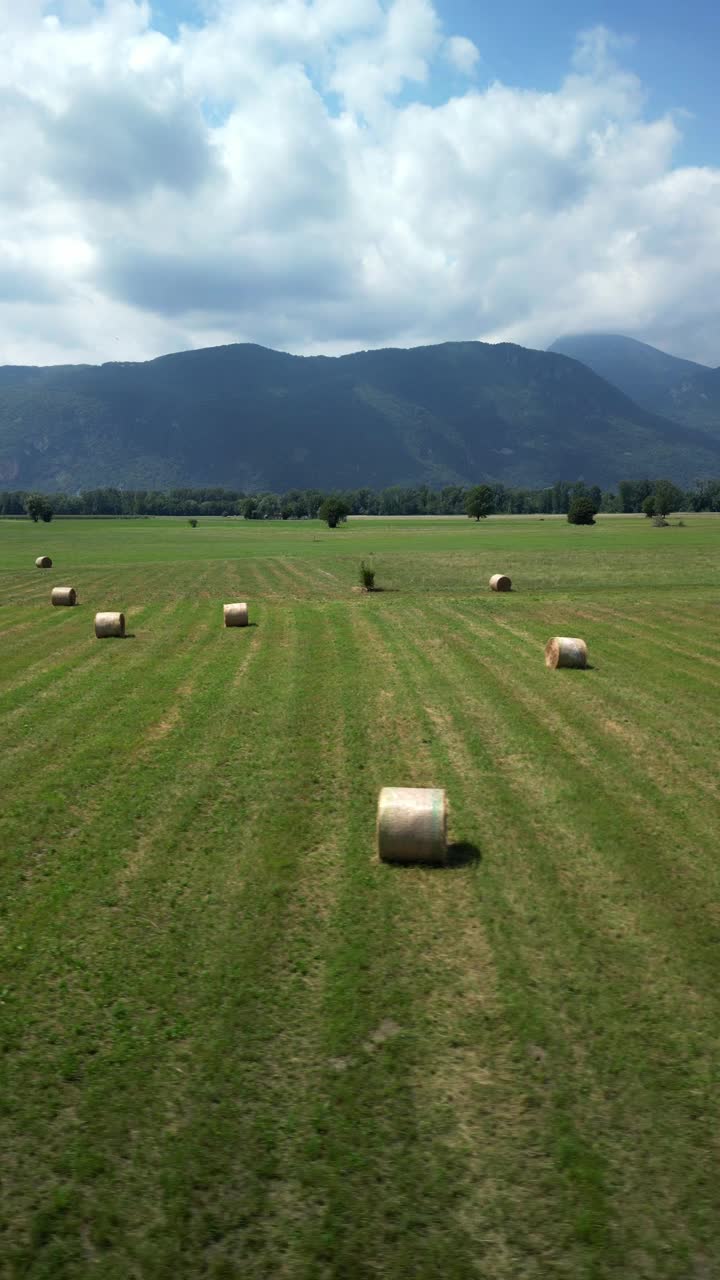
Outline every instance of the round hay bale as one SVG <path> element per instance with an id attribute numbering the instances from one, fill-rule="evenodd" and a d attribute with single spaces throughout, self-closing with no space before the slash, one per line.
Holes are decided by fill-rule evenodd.
<path id="1" fill-rule="evenodd" d="M 225 604 L 223 608 L 225 627 L 242 627 L 248 625 L 248 607 L 246 603 L 242 602 Z"/>
<path id="2" fill-rule="evenodd" d="M 447 803 L 445 791 L 441 789 L 427 788 L 385 787 L 380 790 L 377 814 L 377 848 L 380 859 L 389 862 L 412 863 L 445 863 L 447 858 Z"/>
<path id="3" fill-rule="evenodd" d="M 41 556 L 35 559 L 35 563 L 36 567 L 41 568 L 52 568 L 52 559 L 47 556 Z"/>
<path id="4" fill-rule="evenodd" d="M 51 595 L 51 602 L 53 606 L 74 606 L 77 602 L 77 597 L 75 589 L 71 587 L 58 587 L 52 588 Z"/>
<path id="5" fill-rule="evenodd" d="M 587 668 L 587 645 L 581 638 L 553 637 L 547 643 L 545 649 L 545 662 L 546 666 L 553 669 L 560 668 Z"/>
<path id="6" fill-rule="evenodd" d="M 95 615 L 95 633 L 97 638 L 116 637 L 125 638 L 125 614 L 118 612 L 100 612 Z"/>
<path id="7" fill-rule="evenodd" d="M 495 574 L 490 578 L 489 583 L 491 589 L 497 592 L 507 592 L 511 590 L 512 586 L 511 580 L 507 575 L 499 574 Z"/>

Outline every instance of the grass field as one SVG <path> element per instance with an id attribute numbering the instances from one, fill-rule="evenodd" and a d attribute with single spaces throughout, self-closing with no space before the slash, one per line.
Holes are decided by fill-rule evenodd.
<path id="1" fill-rule="evenodd" d="M 648 520 L 609 518 L 586 530 L 556 519 L 351 521 L 345 528 L 203 519 L 194 531 L 183 520 L 0 522 L 0 1024 L 3 1044 L 0 1087 L 0 1276 L 9 1280 L 197 1280 L 547 1280 L 554 1277 L 713 1280 L 720 1275 L 720 583 L 720 518 L 686 517 L 685 528 L 652 529 Z M 374 857 L 375 806 L 380 785 L 444 786 L 455 856 L 447 869 L 384 867 Z M 586 638 L 592 670 L 547 672 L 542 647 L 553 633 Z M 96 641 L 91 623 L 96 609 L 125 609 L 130 639 Z M 222 602 L 248 599 L 253 627 L 223 630 Z M 380 593 L 356 590 L 359 559 L 374 559 Z M 75 585 L 79 608 L 51 609 L 50 586 Z M 494 597 L 486 583 L 495 570 L 511 574 L 514 593 Z M 50 572 L 33 568 L 41 552 L 54 557 Z"/>

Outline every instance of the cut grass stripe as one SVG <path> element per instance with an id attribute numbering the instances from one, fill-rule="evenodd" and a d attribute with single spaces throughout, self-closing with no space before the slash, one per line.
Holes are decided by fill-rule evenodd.
<path id="1" fill-rule="evenodd" d="M 558 919 L 565 920 L 568 915 L 565 894 L 556 880 L 555 900 L 549 908 L 544 925 L 539 909 L 538 886 L 536 875 L 533 890 L 527 901 L 532 906 L 524 905 L 523 916 L 531 915 L 528 922 L 532 933 L 536 931 L 541 938 L 545 933 L 552 933 L 554 940 L 554 967 L 563 975 L 569 972 L 582 973 L 587 965 L 588 941 L 593 932 L 590 920 L 578 924 L 574 934 L 575 942 L 575 956 L 558 954 Z M 496 913 L 492 919 L 504 920 L 498 934 L 499 954 L 504 956 L 504 974 L 508 973 L 507 955 L 511 953 L 515 960 L 515 975 L 517 998 L 523 1009 L 527 1024 L 525 1031 L 527 1038 L 544 1047 L 541 1051 L 544 1057 L 548 1057 L 548 1043 L 553 1044 L 553 1037 L 546 1028 L 544 1034 L 540 1036 L 538 1009 L 533 1007 L 531 1019 L 527 1005 L 528 991 L 536 1002 L 541 990 L 533 979 L 533 973 L 538 970 L 538 954 L 536 945 L 525 944 L 529 958 L 528 965 L 518 971 L 517 966 L 519 947 L 517 942 L 510 947 L 507 931 L 511 919 L 508 915 L 508 901 L 506 896 L 501 908 L 501 902 L 496 902 Z M 706 1177 L 706 1170 L 698 1171 L 693 1164 L 693 1149 L 701 1138 L 698 1113 L 691 1089 L 684 1099 L 677 1100 L 672 1116 L 676 1123 L 667 1125 L 667 1130 L 659 1141 L 668 1141 L 671 1146 L 676 1146 L 682 1140 L 685 1147 L 686 1175 L 694 1186 L 702 1185 Z M 656 1089 L 661 1097 L 674 1078 L 676 1062 L 674 1055 L 685 1047 L 685 1057 L 688 1062 L 692 1061 L 693 1053 L 701 1046 L 708 1043 L 708 1032 L 717 1044 L 717 1038 L 712 1036 L 712 1028 L 716 1024 L 714 1019 L 705 1021 L 695 1029 L 695 1035 L 683 1047 L 683 1034 L 687 1036 L 687 1028 L 668 1049 L 667 1065 L 661 1059 L 653 1063 Z M 642 1019 L 638 1020 L 642 1003 L 638 1004 L 637 998 L 631 1006 L 630 1018 L 622 1023 L 622 1029 L 618 1028 L 618 1040 L 624 1047 L 624 1051 L 632 1059 L 632 1040 L 640 1041 L 637 1046 L 639 1052 L 643 1054 L 645 1046 L 644 1032 L 648 1017 L 648 1009 L 644 1009 Z M 603 1266 L 611 1264 L 611 1254 L 607 1254 L 608 1242 L 606 1238 L 610 1227 L 608 1216 L 606 1211 L 604 1229 L 600 1230 L 600 1224 L 595 1215 L 589 1228 L 585 1220 L 585 1204 L 582 1196 L 578 1202 L 578 1229 L 581 1235 L 591 1227 L 595 1237 L 595 1246 L 603 1245 L 595 1260 L 601 1275 Z M 547 881 L 548 871 L 552 872 L 553 859 L 548 856 L 551 851 L 547 848 L 532 848 L 536 843 L 530 830 L 523 844 L 526 850 L 527 864 L 540 869 Z M 497 816 L 498 828 L 513 846 L 518 843 L 517 835 L 511 830 L 518 817 L 512 805 L 505 807 L 501 802 Z M 615 955 L 610 986 L 616 993 L 618 984 L 622 985 L 622 973 L 632 974 L 632 963 L 625 969 L 623 961 Z M 591 984 L 587 989 L 587 995 L 591 994 L 592 1004 L 601 1025 L 602 1021 L 601 988 L 597 990 Z M 570 1149 L 575 1149 L 577 1158 L 583 1163 L 589 1150 L 587 1136 L 583 1141 L 577 1136 L 570 1145 Z M 567 1008 L 568 991 L 564 980 L 560 986 L 555 1015 Z M 696 1090 L 702 1085 L 707 1098 L 707 1077 L 701 1073 L 704 1069 L 700 1063 L 701 1075 L 694 1070 L 691 1077 Z M 650 1034 L 657 1037 L 659 1024 L 658 1017 L 659 1009 L 650 1007 L 649 1024 L 655 1028 Z M 594 1099 L 595 1111 L 583 1122 L 586 1126 L 598 1121 L 594 1087 L 588 1086 L 588 1097 Z M 557 1068 L 575 1078 L 577 1088 L 578 1065 L 576 1061 Z M 558 1132 L 567 1130 L 566 1102 L 562 1100 Z M 641 1114 L 652 1114 L 653 1107 L 646 1096 L 639 1108 Z M 409 639 L 407 633 L 398 636 L 398 642 L 403 648 L 403 654 L 408 652 Z M 569 1158 L 567 1134 L 562 1140 L 563 1161 Z M 593 1157 L 599 1169 L 606 1164 L 608 1157 L 598 1153 L 597 1158 Z M 554 970 L 541 966 L 546 981 L 551 984 Z M 615 1133 L 621 1122 L 616 1118 L 614 1123 L 609 1123 L 607 1132 Z M 687 1125 L 693 1133 L 693 1138 L 685 1143 L 683 1138 Z M 519 869 L 515 864 L 511 870 L 512 879 L 507 883 L 514 883 Z M 593 1021 L 591 1035 L 597 1038 L 599 1027 L 598 1022 Z M 427 645 L 418 641 L 417 653 L 427 652 Z M 491 795 L 497 803 L 498 797 L 498 787 L 494 782 Z M 636 1195 L 643 1184 L 641 1174 L 634 1188 Z M 496 722 L 493 746 L 498 747 L 498 726 Z M 620 1059 L 612 1057 L 613 1071 L 617 1070 L 618 1061 L 622 1062 L 622 1052 Z M 685 1208 L 674 1203 L 675 1216 Z M 578 989 L 578 995 L 585 995 L 585 982 Z M 596 910 L 602 907 L 602 899 L 596 899 Z M 652 1152 L 644 1151 L 645 1159 L 652 1159 Z M 607 1189 L 604 1194 L 607 1211 L 609 1203 Z M 412 661 L 408 659 L 407 677 L 412 667 Z M 669 952 L 673 949 L 669 939 L 665 949 Z M 607 969 L 607 956 L 600 970 Z M 440 675 L 436 669 L 434 680 L 436 684 Z M 586 1030 L 580 1033 L 583 1039 L 589 1034 Z M 698 1226 L 697 1215 L 693 1215 L 694 1224 Z M 624 1115 L 623 1123 L 627 1124 L 628 1115 Z M 488 820 L 492 826 L 492 817 L 488 814 Z M 578 1100 L 576 1095 L 573 1100 L 576 1106 Z M 570 921 L 576 918 L 570 913 Z"/>

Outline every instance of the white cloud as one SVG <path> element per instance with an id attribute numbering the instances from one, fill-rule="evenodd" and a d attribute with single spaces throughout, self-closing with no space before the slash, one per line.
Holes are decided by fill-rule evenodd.
<path id="1" fill-rule="evenodd" d="M 408 83 L 425 84 L 428 78 L 431 61 L 441 42 L 439 19 L 430 0 L 392 0 L 390 7 L 380 18 L 375 31 L 371 36 L 344 43 L 334 53 L 335 68 L 329 78 L 329 87 L 339 95 L 347 109 L 376 122 L 379 113 L 383 114 L 388 100 L 397 96 Z"/>
<path id="2" fill-rule="evenodd" d="M 467 76 L 473 76 L 480 58 L 478 47 L 469 39 L 461 36 L 454 36 L 447 39 L 444 46 L 445 57 L 454 69 Z"/>
<path id="3" fill-rule="evenodd" d="M 153 29 L 150 5 L 132 0 L 66 0 L 63 5 L 0 0 L 4 39 L 0 47 L 0 363 L 140 358 L 187 346 L 242 340 L 313 352 L 464 338 L 507 339 L 538 347 L 569 330 L 605 328 L 628 332 L 714 364 L 720 360 L 716 344 L 720 265 L 720 169 L 674 167 L 678 128 L 673 119 L 648 117 L 643 86 L 617 59 L 631 55 L 603 28 L 584 34 L 566 79 L 551 93 L 476 82 L 458 95 L 456 73 L 475 77 L 480 54 L 465 36 L 445 32 L 431 0 L 214 0 L 204 27 L 184 27 L 175 41 Z M 440 93 L 450 63 L 453 97 Z"/>

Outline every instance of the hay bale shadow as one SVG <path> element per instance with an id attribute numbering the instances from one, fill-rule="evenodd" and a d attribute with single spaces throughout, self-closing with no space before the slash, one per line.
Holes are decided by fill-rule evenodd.
<path id="1" fill-rule="evenodd" d="M 448 847 L 446 866 L 450 868 L 459 868 L 479 864 L 482 859 L 482 853 L 477 846 L 469 842 L 452 842 Z"/>
<path id="2" fill-rule="evenodd" d="M 446 862 L 432 862 L 420 859 L 381 860 L 381 865 L 389 870 L 400 874 L 409 868 L 419 869 L 432 872 L 441 872 L 479 864 L 482 858 L 481 850 L 474 844 L 467 842 L 453 842 L 448 844 Z"/>
<path id="3" fill-rule="evenodd" d="M 559 667 L 551 670 L 555 671 L 573 673 L 577 672 L 592 671 L 599 669 L 593 664 L 587 662 L 584 667 Z"/>

